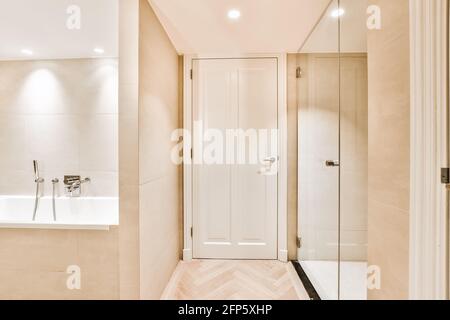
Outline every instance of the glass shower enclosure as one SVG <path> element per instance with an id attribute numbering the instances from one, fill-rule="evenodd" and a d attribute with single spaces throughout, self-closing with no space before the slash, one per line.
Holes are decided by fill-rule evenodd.
<path id="1" fill-rule="evenodd" d="M 364 300 L 367 296 L 366 276 L 367 272 L 367 155 L 368 133 L 367 66 L 367 48 L 365 20 L 367 5 L 366 0 L 334 0 L 330 4 L 297 54 L 298 159 L 298 234 L 300 247 L 298 251 L 299 263 L 321 299 L 335 300 L 339 299 Z"/>

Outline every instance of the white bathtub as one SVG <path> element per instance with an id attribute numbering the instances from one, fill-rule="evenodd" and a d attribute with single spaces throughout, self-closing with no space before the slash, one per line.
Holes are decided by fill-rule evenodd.
<path id="1" fill-rule="evenodd" d="M 110 226 L 115 226 L 119 224 L 119 203 L 118 198 L 94 197 L 96 198 L 72 198 L 62 197 L 56 199 L 56 222 L 53 218 L 52 197 L 47 197 L 41 198 L 35 221 L 32 221 L 34 208 L 35 198 L 31 196 L 0 196 L 0 228 L 26 228 L 49 229 L 76 229 L 99 230 L 108 230 Z"/>

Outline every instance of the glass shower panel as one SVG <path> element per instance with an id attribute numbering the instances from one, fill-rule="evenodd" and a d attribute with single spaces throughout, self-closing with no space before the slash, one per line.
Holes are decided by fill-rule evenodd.
<path id="1" fill-rule="evenodd" d="M 298 163 L 299 185 L 298 222 L 298 233 L 301 245 L 298 254 L 299 262 L 321 299 L 339 299 L 339 293 L 339 138 L 340 134 L 339 125 L 339 115 L 340 109 L 339 100 L 339 4 L 337 0 L 331 2 L 324 12 L 309 37 L 302 46 L 297 55 L 297 77 L 299 153 Z"/>
<path id="2" fill-rule="evenodd" d="M 365 300 L 367 296 L 367 261 L 368 205 L 367 201 L 368 171 L 368 88 L 367 65 L 367 41 L 366 12 L 369 2 L 365 0 L 340 0 L 340 142 L 340 157 L 341 161 L 340 174 L 340 270 L 340 289 L 339 295 L 341 300 Z"/>

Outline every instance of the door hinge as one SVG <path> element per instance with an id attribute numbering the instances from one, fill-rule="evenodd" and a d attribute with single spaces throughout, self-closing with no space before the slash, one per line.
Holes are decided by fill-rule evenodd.
<path id="1" fill-rule="evenodd" d="M 297 247 L 299 250 L 302 246 L 302 238 L 301 237 L 297 237 Z"/>
<path id="2" fill-rule="evenodd" d="M 190 230 L 191 236 L 192 239 L 193 237 L 193 228 L 192 226 Z"/>
<path id="3" fill-rule="evenodd" d="M 194 155 L 193 149 L 192 147 L 190 151 L 192 152 L 190 152 L 191 156 L 191 161 L 193 159 Z"/>
<path id="4" fill-rule="evenodd" d="M 190 69 L 190 78 L 192 81 L 193 77 L 193 69 Z"/>
<path id="5" fill-rule="evenodd" d="M 297 67 L 296 72 L 296 77 L 297 79 L 302 78 L 303 71 L 302 71 L 301 67 Z"/>
<path id="6" fill-rule="evenodd" d="M 450 184 L 450 168 L 441 168 L 441 183 L 444 184 Z"/>

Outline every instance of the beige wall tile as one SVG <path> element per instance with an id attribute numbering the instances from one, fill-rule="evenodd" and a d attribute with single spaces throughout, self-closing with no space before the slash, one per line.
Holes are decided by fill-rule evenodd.
<path id="1" fill-rule="evenodd" d="M 119 0 L 119 55 L 120 59 L 119 68 L 119 82 L 121 90 L 123 85 L 131 86 L 137 90 L 137 86 L 139 79 L 139 4 L 139 0 Z"/>
<path id="2" fill-rule="evenodd" d="M 176 189 L 172 189 L 177 182 L 179 178 L 177 173 L 176 173 L 141 186 L 140 240 L 141 244 L 141 299 L 159 299 L 172 274 L 179 260 L 180 253 L 179 230 L 179 197 Z"/>
<path id="3" fill-rule="evenodd" d="M 139 152 L 141 165 L 140 172 L 140 183 L 146 183 L 169 173 L 175 169 L 170 159 L 172 147 L 176 144 L 170 141 L 171 133 L 178 128 L 178 118 L 179 114 L 178 103 L 178 55 L 159 22 L 149 6 L 141 2 L 141 12 L 147 16 L 141 19 L 140 66 L 140 85 L 139 108 L 140 148 Z"/>
<path id="4" fill-rule="evenodd" d="M 405 211 L 374 201 L 369 201 L 369 245 L 368 249 L 369 261 L 369 265 L 376 265 L 381 267 L 381 290 L 369 290 L 369 299 L 408 299 L 409 243 L 409 213 Z"/>
<path id="5" fill-rule="evenodd" d="M 119 193 L 119 177 L 117 172 L 92 171 L 88 171 L 80 170 L 81 177 L 89 177 L 93 181 L 95 181 L 95 184 L 87 184 L 83 185 L 83 193 L 88 197 L 118 197 Z M 63 191 L 63 187 L 61 184 L 59 184 L 61 195 Z"/>
<path id="6" fill-rule="evenodd" d="M 369 291 L 369 299 L 408 299 L 408 294 L 409 202 L 409 171 L 410 167 L 409 154 L 410 135 L 409 68 L 409 10 L 408 0 L 370 0 L 370 4 L 380 5 L 383 16 L 383 26 L 381 30 L 369 31 L 368 36 L 369 104 L 369 236 L 368 244 L 369 264 L 381 267 L 382 286 L 381 290 Z"/>
<path id="7" fill-rule="evenodd" d="M 119 166 L 120 184 L 129 186 L 130 185 L 137 186 L 139 183 L 139 139 L 138 116 L 129 116 L 120 114 L 119 119 Z M 120 104 L 122 110 L 130 108 L 132 107 L 128 104 Z"/>
<path id="8" fill-rule="evenodd" d="M 119 230 L 120 286 L 120 299 L 139 299 L 140 278 L 139 269 L 139 219 L 139 186 L 120 184 L 120 223 Z"/>
<path id="9" fill-rule="evenodd" d="M 120 299 L 139 299 L 140 294 L 139 233 L 139 133 L 138 113 L 139 83 L 139 0 L 119 0 L 119 117 L 119 172 L 120 214 L 119 241 Z"/>
<path id="10" fill-rule="evenodd" d="M 2 155 L 0 158 L 0 169 L 2 173 L 10 171 L 22 171 L 27 169 L 29 154 L 27 147 L 28 146 L 27 125 L 27 119 L 25 116 L 10 114 L 0 115 L 0 148 Z"/>
<path id="11" fill-rule="evenodd" d="M 79 172 L 80 156 L 78 117 L 71 115 L 35 115 L 31 116 L 27 116 L 27 147 L 29 151 L 27 162 L 31 168 L 33 158 L 39 160 L 42 171 L 53 169 L 65 170 L 69 174 Z"/>
<path id="12" fill-rule="evenodd" d="M 118 172 L 118 115 L 95 115 L 93 116 L 83 116 L 79 118 L 79 152 L 80 170 L 114 172 Z"/>
<path id="13" fill-rule="evenodd" d="M 119 295 L 118 282 L 118 262 L 117 229 L 102 232 L 94 231 L 62 230 L 22 230 L 4 229 L 0 230 L 0 240 L 2 244 L 0 251 L 0 299 L 117 299 Z M 68 275 L 66 271 L 69 265 L 78 265 L 81 269 L 81 290 L 69 290 L 66 285 Z"/>
<path id="14" fill-rule="evenodd" d="M 0 113 L 29 114 L 74 114 L 117 113 L 117 59 L 74 59 L 70 60 L 18 61 L 5 61 L 0 64 L 0 84 L 2 82 L 0 102 Z"/>
<path id="15" fill-rule="evenodd" d="M 66 285 L 67 274 L 65 272 L 57 271 L 52 272 L 40 271 L 5 270 L 0 269 L 0 281 L 2 284 L 0 292 L 0 300 L 31 300 L 40 299 L 45 300 L 82 299 L 80 292 L 67 290 Z"/>
<path id="16" fill-rule="evenodd" d="M 140 294 L 142 299 L 159 299 L 179 260 L 181 248 L 180 238 L 181 202 L 181 167 L 173 164 L 171 160 L 171 150 L 175 143 L 170 141 L 171 133 L 180 127 L 179 113 L 179 57 L 171 42 L 150 6 L 147 0 L 140 0 L 140 14 L 139 113 L 139 135 L 140 217 L 139 221 L 140 247 Z"/>
<path id="17" fill-rule="evenodd" d="M 54 177 L 62 178 L 64 174 L 79 174 L 80 170 L 106 173 L 102 177 L 103 185 L 117 186 L 118 167 L 117 163 L 118 127 L 117 115 L 118 111 L 117 68 L 117 59 L 72 59 L 74 60 L 21 61 L 0 61 L 0 81 L 3 94 L 0 103 L 0 148 L 5 152 L 0 161 L 0 175 L 6 177 L 19 177 L 15 179 L 1 180 L 0 187 L 1 194 L 31 195 L 34 191 L 32 160 L 39 160 L 41 172 L 49 181 Z M 96 194 L 103 196 L 117 194 L 117 190 L 109 190 L 103 194 L 97 194 L 102 188 L 93 180 L 92 186 L 97 190 Z"/>

